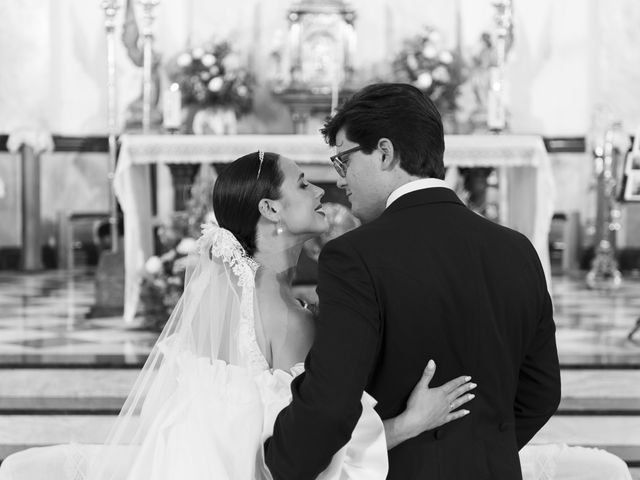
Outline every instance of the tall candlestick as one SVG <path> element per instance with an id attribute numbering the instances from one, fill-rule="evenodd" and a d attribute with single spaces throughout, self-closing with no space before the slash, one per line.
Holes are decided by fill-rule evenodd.
<path id="1" fill-rule="evenodd" d="M 142 125 L 144 133 L 149 133 L 151 122 L 151 108 L 153 88 L 152 70 L 153 66 L 153 25 L 155 18 L 155 8 L 160 2 L 160 0 L 138 0 L 143 8 L 143 20 L 142 24 L 143 42 L 143 112 Z"/>
<path id="2" fill-rule="evenodd" d="M 502 74 L 499 67 L 490 67 L 490 82 L 487 100 L 487 125 L 490 130 L 500 132 L 506 127 L 506 110 L 503 98 L 503 93 Z"/>
<path id="3" fill-rule="evenodd" d="M 290 83 L 296 85 L 302 82 L 301 72 L 302 72 L 300 45 L 300 34 L 301 36 L 300 25 L 298 22 L 298 15 L 293 12 L 289 14 L 290 30 L 289 34 L 290 76 Z"/>
<path id="4" fill-rule="evenodd" d="M 500 132 L 506 127 L 506 104 L 504 96 L 504 69 L 506 58 L 507 44 L 512 31 L 512 19 L 513 13 L 511 0 L 497 0 L 493 4 L 496 9 L 495 22 L 494 41 L 495 63 L 490 72 L 490 82 L 488 96 L 487 126 L 491 131 Z"/>
<path id="5" fill-rule="evenodd" d="M 186 30 L 187 28 L 186 35 L 186 44 L 188 49 L 192 48 L 193 40 L 193 14 L 194 10 L 193 5 L 194 0 L 186 0 Z"/>
<path id="6" fill-rule="evenodd" d="M 117 143 L 116 139 L 117 129 L 117 101 L 116 72 L 115 51 L 116 47 L 115 30 L 115 18 L 119 7 L 117 0 L 104 0 L 101 5 L 105 14 L 105 25 L 107 40 L 107 101 L 108 123 L 109 167 L 108 179 L 110 188 L 109 198 L 111 249 L 112 252 L 117 252 L 119 248 L 118 241 L 118 233 L 117 229 L 118 217 L 117 205 L 113 188 L 113 183 L 115 172 L 117 156 Z"/>
<path id="7" fill-rule="evenodd" d="M 595 170 L 597 185 L 596 237 L 595 255 L 592 261 L 591 268 L 586 277 L 586 283 L 591 289 L 610 290 L 616 289 L 621 285 L 622 275 L 618 268 L 616 256 L 616 234 L 620 229 L 620 209 L 617 197 L 618 179 L 618 171 L 621 167 L 621 160 L 628 149 L 628 137 L 622 134 L 621 122 L 610 124 L 604 134 L 594 142 L 595 148 L 593 152 L 595 163 Z"/>
<path id="8" fill-rule="evenodd" d="M 330 113 L 333 114 L 337 109 L 338 105 L 339 87 L 338 70 L 337 65 L 334 64 L 332 71 L 331 90 L 331 108 Z"/>
<path id="9" fill-rule="evenodd" d="M 352 83 L 355 70 L 356 48 L 356 36 L 354 24 L 355 18 L 355 13 L 351 12 L 345 16 L 345 22 L 343 29 L 343 35 L 346 37 L 344 53 L 345 51 L 345 57 L 343 62 L 344 68 L 344 74 L 343 83 L 350 84 Z"/>

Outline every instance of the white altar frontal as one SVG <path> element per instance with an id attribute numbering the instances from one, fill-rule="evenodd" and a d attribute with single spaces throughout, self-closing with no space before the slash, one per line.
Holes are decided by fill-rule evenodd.
<path id="1" fill-rule="evenodd" d="M 319 135 L 237 135 L 225 136 L 207 135 L 203 136 L 185 135 L 123 135 L 114 182 L 115 192 L 124 214 L 125 240 L 125 321 L 132 322 L 136 312 L 139 294 L 139 276 L 147 259 L 153 254 L 152 205 L 149 166 L 153 164 L 173 164 L 226 163 L 250 152 L 260 149 L 279 153 L 294 160 L 302 167 L 310 181 L 331 182 L 338 178 L 328 158 L 334 153 Z M 495 167 L 499 175 L 500 195 L 499 210 L 501 223 L 522 233 L 530 239 L 539 255 L 550 287 L 550 265 L 548 247 L 548 236 L 554 206 L 555 190 L 550 161 L 541 137 L 532 135 L 450 135 L 445 138 L 445 167 Z"/>

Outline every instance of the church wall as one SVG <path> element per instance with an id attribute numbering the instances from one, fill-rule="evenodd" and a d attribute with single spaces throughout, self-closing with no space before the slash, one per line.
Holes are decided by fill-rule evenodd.
<path id="1" fill-rule="evenodd" d="M 107 177 L 108 171 L 108 155 L 103 153 L 68 153 L 51 153 L 43 156 L 41 164 L 41 176 L 43 180 L 41 186 L 41 214 L 44 226 L 43 237 L 46 241 L 51 236 L 56 238 L 60 217 L 77 213 L 91 213 L 102 212 L 109 213 L 108 196 L 109 186 Z"/>
<path id="2" fill-rule="evenodd" d="M 589 127 L 591 110 L 595 104 L 605 102 L 632 130 L 640 117 L 640 106 L 626 100 L 640 94 L 640 67 L 635 60 L 640 34 L 636 27 L 640 20 L 640 4 L 634 0 L 563 0 L 516 1 L 515 6 L 515 44 L 509 55 L 507 74 L 510 81 L 511 125 L 514 132 L 538 133 L 552 136 L 585 134 Z M 94 3 L 76 0 L 3 2 L 0 8 L 4 18 L 10 18 L 0 34 L 0 60 L 3 66 L 0 76 L 0 131 L 7 133 L 23 124 L 45 128 L 55 133 L 70 135 L 100 134 L 106 132 L 106 76 L 103 13 Z M 270 71 L 269 54 L 286 40 L 286 12 L 291 0 L 237 0 L 231 9 L 224 0 L 165 0 L 160 3 L 156 25 L 156 46 L 166 61 L 185 45 L 189 36 L 194 45 L 204 42 L 211 35 L 232 39 L 264 83 Z M 415 33 L 425 24 L 436 25 L 442 32 L 446 43 L 453 48 L 457 41 L 457 24 L 464 53 L 469 54 L 482 31 L 491 28 L 493 12 L 490 0 L 352 0 L 357 12 L 356 28 L 358 36 L 356 60 L 362 81 L 388 68 L 388 60 L 406 37 Z M 140 94 L 141 73 L 126 56 L 117 30 L 118 44 L 119 104 L 121 111 Z M 273 118 L 267 115 L 263 125 L 251 125 L 260 130 L 270 127 Z M 262 103 L 258 107 L 286 112 Z"/>
<path id="3" fill-rule="evenodd" d="M 79 213 L 108 213 L 108 188 L 107 175 L 108 155 L 101 153 L 55 153 L 42 154 L 41 161 L 41 200 L 42 238 L 43 244 L 57 245 L 59 241 L 60 227 L 68 215 Z M 0 248 L 18 248 L 22 243 L 21 223 L 21 198 L 22 194 L 20 156 L 8 153 L 0 153 Z"/>

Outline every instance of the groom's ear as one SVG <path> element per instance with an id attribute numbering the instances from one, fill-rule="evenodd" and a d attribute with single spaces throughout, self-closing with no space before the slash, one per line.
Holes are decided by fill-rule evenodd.
<path id="1" fill-rule="evenodd" d="M 387 138 L 380 138 L 377 145 L 378 149 L 381 153 L 381 170 L 391 170 L 396 162 L 394 148 L 393 144 L 391 140 Z"/>
<path id="2" fill-rule="evenodd" d="M 258 208 L 261 215 L 267 219 L 276 223 L 279 219 L 279 206 L 278 202 L 270 199 L 263 198 L 259 201 Z"/>

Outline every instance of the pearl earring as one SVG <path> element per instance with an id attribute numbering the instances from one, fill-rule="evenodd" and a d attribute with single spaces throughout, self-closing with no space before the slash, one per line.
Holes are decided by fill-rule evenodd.
<path id="1" fill-rule="evenodd" d="M 284 232 L 284 228 L 282 224 L 281 220 L 279 220 L 276 226 L 276 235 L 280 235 Z"/>

